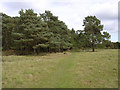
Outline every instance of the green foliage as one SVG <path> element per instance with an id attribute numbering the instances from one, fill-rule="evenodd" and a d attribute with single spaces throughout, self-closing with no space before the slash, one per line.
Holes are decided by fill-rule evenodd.
<path id="1" fill-rule="evenodd" d="M 112 43 L 112 47 L 110 48 L 116 49 L 120 49 L 120 42 L 112 42 L 111 45 Z"/>
<path id="2" fill-rule="evenodd" d="M 3 50 L 6 50 L 13 49 L 22 53 L 23 51 L 23 54 L 30 52 L 38 53 L 41 52 L 45 51 L 52 52 L 62 51 L 67 50 L 71 48 L 72 44 L 70 40 L 71 36 L 70 31 L 67 27 L 64 22 L 59 20 L 58 17 L 54 16 L 53 15 L 50 11 L 44 11 L 46 12 L 42 14 L 41 13 L 39 17 L 32 9 L 25 10 L 25 11 L 22 9 L 19 11 L 20 17 L 10 17 L 4 14 L 3 21 Z"/>
<path id="3" fill-rule="evenodd" d="M 11 17 L 7 15 L 2 13 L 2 24 L 3 22 L 2 27 L 2 42 L 3 50 L 6 50 L 11 49 L 12 43 L 14 43 L 10 40 L 12 40 L 12 35 L 11 34 L 13 31 L 14 23 L 14 19 Z"/>
<path id="4" fill-rule="evenodd" d="M 72 27 L 71 31 L 64 22 L 58 19 L 58 17 L 53 15 L 50 11 L 45 11 L 45 12 L 38 15 L 32 9 L 28 9 L 24 10 L 22 8 L 19 12 L 20 16 L 18 17 L 11 17 L 5 14 L 2 14 L 2 22 L 3 20 L 2 27 L 2 35 L 3 35 L 2 39 L 3 43 L 2 41 L 3 50 L 10 50 L 12 49 L 16 51 L 16 52 L 20 52 L 20 54 L 28 54 L 32 52 L 33 52 L 36 54 L 38 54 L 40 52 L 61 52 L 72 49 L 76 48 L 77 49 L 87 49 L 92 48 L 94 49 L 96 45 L 100 45 L 98 46 L 104 45 L 102 46 L 106 48 L 110 47 L 110 48 L 114 45 L 109 43 L 112 43 L 109 41 L 110 37 L 109 33 L 105 32 L 104 31 L 102 35 L 101 31 L 103 30 L 103 25 L 101 25 L 101 22 L 94 16 L 90 16 L 86 17 L 83 21 L 84 26 L 85 26 L 84 30 L 74 30 Z"/>
<path id="5" fill-rule="evenodd" d="M 58 17 L 54 16 L 53 15 L 50 11 L 45 11 L 45 13 L 41 14 L 39 15 L 41 15 L 41 19 L 46 23 L 47 23 L 49 29 L 49 33 L 51 33 L 51 38 L 50 36 L 48 41 L 49 45 L 49 51 L 51 49 L 55 49 L 55 48 L 59 50 L 59 51 L 63 51 L 63 49 L 69 49 L 71 45 L 70 44 L 70 39 L 69 38 L 71 37 L 69 32 L 70 32 L 67 27 L 63 21 L 58 20 Z M 56 49 L 55 51 L 57 51 Z"/>
<path id="6" fill-rule="evenodd" d="M 94 16 L 87 16 L 89 17 L 85 17 L 85 19 L 83 21 L 84 30 L 85 34 L 88 39 L 87 39 L 91 44 L 92 49 L 93 47 L 93 53 L 94 51 L 95 45 L 99 44 L 105 39 L 109 39 L 110 37 L 109 33 L 105 32 L 103 32 L 103 36 L 101 32 L 103 29 L 103 25 L 101 25 L 101 21 Z"/>

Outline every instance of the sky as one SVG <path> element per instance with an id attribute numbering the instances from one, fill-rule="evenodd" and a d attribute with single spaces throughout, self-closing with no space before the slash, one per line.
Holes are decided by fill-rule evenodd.
<path id="1" fill-rule="evenodd" d="M 64 21 L 65 23 L 68 27 L 70 29 L 74 28 L 76 30 L 82 30 L 85 28 L 81 25 L 83 25 L 83 21 L 85 17 L 90 16 L 96 16 L 100 21 L 101 19 L 101 24 L 105 25 L 104 26 L 103 31 L 107 31 L 111 36 L 111 38 L 110 40 L 114 42 L 118 41 L 118 4 L 119 0 L 0 0 L 0 12 L 2 12 L 10 16 L 19 16 L 18 11 L 20 11 L 22 9 L 32 9 L 37 13 L 44 13 L 45 10 L 50 10 L 53 14 L 54 16 L 58 16 L 59 20 Z"/>

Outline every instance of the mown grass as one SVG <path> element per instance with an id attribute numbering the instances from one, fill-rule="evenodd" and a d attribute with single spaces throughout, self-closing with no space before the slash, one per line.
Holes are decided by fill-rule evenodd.
<path id="1" fill-rule="evenodd" d="M 66 54 L 62 53 L 56 53 L 48 54 L 44 56 L 17 56 L 13 55 L 7 56 L 3 56 L 3 71 L 2 76 L 3 74 L 2 80 L 3 78 L 2 84 L 3 88 L 50 88 L 117 88 L 118 86 L 118 50 L 112 49 L 107 49 L 105 50 L 97 50 L 97 52 L 67 52 Z"/>

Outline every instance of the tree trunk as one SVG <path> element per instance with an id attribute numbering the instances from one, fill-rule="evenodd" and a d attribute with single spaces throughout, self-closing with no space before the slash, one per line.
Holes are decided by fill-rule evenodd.
<path id="1" fill-rule="evenodd" d="M 94 53 L 95 50 L 94 49 L 95 47 L 93 42 L 93 46 L 92 50 Z"/>
<path id="2" fill-rule="evenodd" d="M 34 55 L 36 55 L 36 49 L 34 49 Z"/>
<path id="3" fill-rule="evenodd" d="M 88 47 L 88 51 L 89 53 L 89 49 Z"/>
<path id="4" fill-rule="evenodd" d="M 50 53 L 50 47 L 47 48 L 49 53 Z"/>
<path id="5" fill-rule="evenodd" d="M 60 44 L 59 46 L 59 53 L 60 51 Z"/>

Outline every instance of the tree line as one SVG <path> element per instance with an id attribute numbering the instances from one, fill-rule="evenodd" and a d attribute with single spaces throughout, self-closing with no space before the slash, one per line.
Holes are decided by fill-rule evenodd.
<path id="1" fill-rule="evenodd" d="M 51 12 L 52 11 L 46 11 L 43 13 L 38 14 L 33 11 L 35 10 L 30 9 L 26 9 L 25 12 L 22 8 L 19 12 L 19 15 L 21 16 L 12 17 L 7 15 L 3 13 L 1 13 L 2 17 L 2 50 L 5 51 L 9 50 L 13 50 L 17 53 L 22 54 L 29 54 L 31 53 L 38 54 L 41 52 L 62 52 L 67 50 L 76 49 L 74 48 L 81 49 L 88 49 L 92 48 L 93 53 L 94 51 L 94 49 L 97 48 L 116 48 L 116 44 L 115 44 L 109 40 L 111 38 L 110 37 L 109 33 L 105 32 L 101 32 L 103 31 L 103 25 L 101 25 L 101 21 L 94 16 L 87 16 L 83 21 L 84 30 L 74 30 L 72 27 L 71 31 L 64 22 L 58 19 L 58 17 L 53 15 Z"/>

